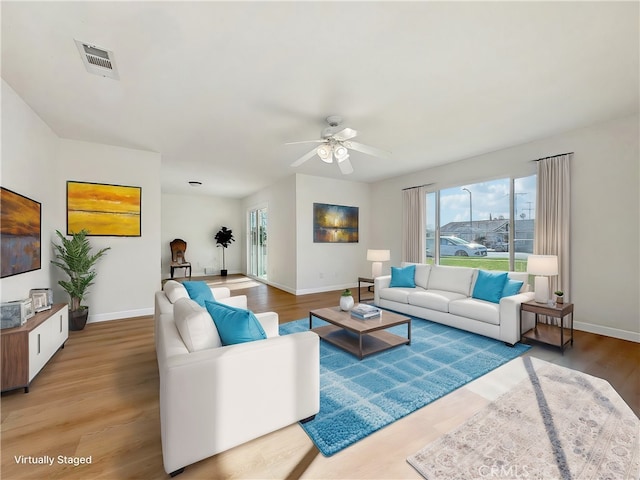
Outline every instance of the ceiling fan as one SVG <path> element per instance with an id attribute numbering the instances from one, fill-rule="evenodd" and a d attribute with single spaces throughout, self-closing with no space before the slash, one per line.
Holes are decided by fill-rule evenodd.
<path id="1" fill-rule="evenodd" d="M 301 165 L 315 155 L 319 156 L 321 160 L 327 163 L 331 163 L 336 162 L 340 170 L 343 174 L 350 174 L 354 171 L 349 158 L 349 149 L 374 156 L 383 157 L 389 157 L 389 152 L 350 140 L 357 136 L 358 132 L 354 129 L 342 127 L 341 124 L 343 119 L 339 116 L 330 116 L 325 119 L 330 126 L 323 129 L 321 133 L 322 139 L 287 143 L 286 145 L 309 143 L 320 143 L 320 145 L 314 148 L 291 164 L 293 168 Z"/>

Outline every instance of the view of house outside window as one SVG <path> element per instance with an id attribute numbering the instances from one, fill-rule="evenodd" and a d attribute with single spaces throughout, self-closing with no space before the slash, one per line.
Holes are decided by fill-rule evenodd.
<path id="1" fill-rule="evenodd" d="M 536 199 L 536 174 L 528 177 L 513 179 L 505 178 L 445 189 L 427 194 L 426 203 L 426 262 L 443 265 L 476 267 L 488 270 L 514 271 L 526 271 L 527 258 L 533 251 L 534 227 Z M 434 244 L 439 237 L 439 248 Z M 440 222 L 436 221 L 438 212 Z"/>

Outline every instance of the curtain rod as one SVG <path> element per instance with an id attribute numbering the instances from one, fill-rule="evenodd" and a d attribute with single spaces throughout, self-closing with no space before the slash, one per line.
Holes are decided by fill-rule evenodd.
<path id="1" fill-rule="evenodd" d="M 425 184 L 411 187 L 403 188 L 402 191 L 418 188 L 431 186 L 435 184 L 436 183 L 428 183 L 430 184 Z"/>
<path id="2" fill-rule="evenodd" d="M 574 154 L 574 152 L 566 152 L 566 153 L 549 156 L 533 160 L 532 161 L 536 162 L 540 161 L 557 157 L 567 155 Z"/>

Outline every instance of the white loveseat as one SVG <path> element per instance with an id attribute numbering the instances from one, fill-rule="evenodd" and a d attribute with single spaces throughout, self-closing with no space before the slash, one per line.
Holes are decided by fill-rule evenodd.
<path id="1" fill-rule="evenodd" d="M 185 466 L 291 424 L 311 418 L 319 411 L 319 337 L 313 332 L 307 331 L 279 337 L 277 313 L 271 312 L 255 314 L 266 333 L 267 339 L 225 346 L 217 346 L 219 339 L 215 325 L 205 309 L 189 299 L 185 288 L 176 281 L 167 281 L 163 289 L 155 294 L 155 339 L 160 381 L 160 416 L 163 460 L 165 471 L 173 476 L 183 471 Z M 241 308 L 247 308 L 246 296 L 231 296 L 228 288 L 211 288 L 216 301 Z"/>
<path id="2" fill-rule="evenodd" d="M 501 298 L 498 303 L 478 299 L 472 297 L 479 269 L 473 268 L 419 264 L 415 264 L 415 287 L 390 287 L 391 275 L 378 277 L 374 280 L 374 305 L 450 326 L 500 340 L 512 346 L 521 340 L 520 313 L 521 302 L 531 301 L 534 297 L 534 293 L 528 291 L 528 274 L 524 272 L 508 272 L 508 278 L 524 282 L 519 293 Z M 402 263 L 403 267 L 412 264 Z"/>

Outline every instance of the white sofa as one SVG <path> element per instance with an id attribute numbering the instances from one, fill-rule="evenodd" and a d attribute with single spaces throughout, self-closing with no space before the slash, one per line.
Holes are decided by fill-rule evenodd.
<path id="1" fill-rule="evenodd" d="M 501 298 L 498 303 L 481 300 L 472 297 L 479 269 L 473 268 L 419 264 L 415 264 L 415 288 L 401 287 L 390 287 L 391 275 L 378 277 L 374 281 L 374 304 L 378 306 L 500 340 L 512 346 L 521 340 L 520 313 L 520 304 L 534 298 L 534 293 L 528 291 L 528 274 L 524 272 L 508 272 L 508 278 L 524 282 L 518 294 Z M 402 263 L 403 267 L 412 264 Z"/>
<path id="2" fill-rule="evenodd" d="M 310 331 L 278 336 L 278 313 L 269 312 L 255 314 L 266 333 L 267 339 L 220 347 L 215 325 L 204 308 L 189 299 L 185 288 L 176 281 L 167 281 L 163 289 L 155 294 L 155 337 L 160 383 L 160 416 L 163 460 L 165 471 L 173 476 L 182 472 L 185 466 L 291 424 L 312 418 L 319 410 L 319 336 Z M 211 288 L 216 301 L 246 309 L 246 296 L 231 296 L 228 288 Z"/>

